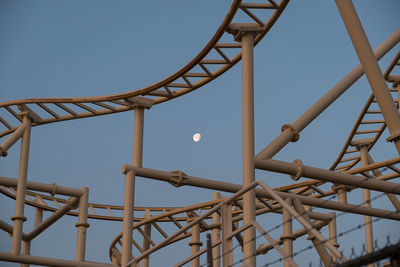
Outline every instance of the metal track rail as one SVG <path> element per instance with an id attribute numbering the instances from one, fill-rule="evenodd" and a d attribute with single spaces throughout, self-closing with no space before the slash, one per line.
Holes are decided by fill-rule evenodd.
<path id="1" fill-rule="evenodd" d="M 255 46 L 265 36 L 277 20 L 290 0 L 281 0 L 277 2 L 271 0 L 265 4 L 249 2 L 244 3 L 240 0 L 234 0 L 225 18 L 212 38 L 199 54 L 192 59 L 188 64 L 169 77 L 146 87 L 124 93 L 103 96 L 66 98 L 38 98 L 7 101 L 0 103 L 0 137 L 7 135 L 15 131 L 22 121 L 18 116 L 18 110 L 29 110 L 31 114 L 36 114 L 32 126 L 36 126 L 63 121 L 110 114 L 131 110 L 138 106 L 149 108 L 153 105 L 162 103 L 188 93 L 205 85 L 224 73 L 241 60 L 241 44 L 234 41 L 223 43 L 219 41 L 233 38 L 228 32 L 231 25 L 237 26 L 255 24 L 263 29 L 255 38 Z M 265 10 L 266 15 L 273 11 L 266 21 L 255 15 L 254 10 Z M 236 23 L 235 19 L 239 13 L 244 13 L 248 20 L 244 23 Z"/>

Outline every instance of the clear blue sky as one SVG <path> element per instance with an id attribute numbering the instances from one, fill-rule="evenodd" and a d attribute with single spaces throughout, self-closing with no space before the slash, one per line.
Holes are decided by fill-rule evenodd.
<path id="1" fill-rule="evenodd" d="M 178 0 L 162 1 L 24 1 L 0 0 L 0 101 L 34 97 L 66 97 L 103 95 L 137 89 L 163 79 L 176 71 L 196 55 L 210 39 L 225 16 L 232 1 L 203 0 L 199 1 Z M 293 0 L 270 32 L 255 49 L 255 121 L 256 153 L 279 134 L 281 125 L 292 122 L 357 64 L 358 60 L 333 0 L 329 1 L 310 0 L 306 1 Z M 179 169 L 191 175 L 237 183 L 241 183 L 241 68 L 239 63 L 221 77 L 193 93 L 155 107 L 145 113 L 144 166 L 169 171 Z M 89 186 L 91 202 L 121 204 L 123 200 L 123 180 L 121 166 L 132 161 L 132 138 L 133 112 L 39 126 L 32 129 L 29 175 L 30 180 L 76 187 Z M 364 77 L 302 133 L 300 141 L 289 145 L 276 158 L 290 162 L 301 158 L 305 164 L 328 168 L 335 159 L 360 111 L 371 91 Z M 377 1 L 371 0 L 355 0 L 355 5 L 372 46 L 376 47 L 400 26 L 399 19 L 400 2 L 396 0 Z M 176 189 L 167 184 L 137 178 L 136 204 L 140 206 L 182 206 L 211 199 L 211 191 L 188 188 Z M 32 254 L 73 259 L 76 229 L 72 226 L 76 219 L 65 218 L 33 242 Z M 108 247 L 111 241 L 123 228 L 120 224 L 90 221 L 87 254 L 89 260 L 108 261 Z M 17 177 L 19 144 L 9 150 L 9 157 L 0 159 L 0 176 Z M 375 238 L 383 241 L 389 233 L 397 240 L 400 224 L 381 220 L 375 227 Z M 257 172 L 257 179 L 261 179 L 271 186 L 283 185 L 292 181 L 286 176 Z M 394 148 L 381 141 L 383 148 L 371 153 L 377 161 L 396 156 Z M 13 215 L 13 204 L 4 196 L 0 196 L 2 219 L 12 223 L 8 218 Z M 340 231 L 362 222 L 362 217 L 345 215 L 340 221 Z M 1 231 L 0 246 L 1 251 L 9 251 L 11 239 Z M 353 233 L 359 241 L 350 245 L 360 248 L 363 241 L 363 231 Z M 381 62 L 383 71 L 399 47 Z M 191 136 L 198 131 L 203 135 L 200 143 L 194 143 Z M 178 258 L 170 256 L 163 259 L 164 266 L 173 264 Z M 362 203 L 361 194 L 354 192 L 353 203 Z M 268 256 L 261 256 L 258 263 L 269 261 Z M 154 266 L 161 266 L 161 262 L 153 259 Z M 299 258 L 305 265 L 309 259 Z M 387 206 L 387 201 L 377 204 Z"/>

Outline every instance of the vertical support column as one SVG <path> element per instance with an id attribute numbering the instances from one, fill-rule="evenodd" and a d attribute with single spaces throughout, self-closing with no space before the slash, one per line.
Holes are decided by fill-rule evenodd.
<path id="1" fill-rule="evenodd" d="M 134 198 L 135 184 L 135 172 L 131 170 L 126 173 L 125 182 L 124 201 L 123 224 L 122 250 L 121 261 L 122 266 L 126 265 L 131 260 L 132 256 L 133 221 Z M 143 138 L 144 110 L 142 107 L 138 107 L 135 109 L 134 122 L 133 159 L 133 166 L 142 167 Z"/>
<path id="2" fill-rule="evenodd" d="M 76 256 L 76 260 L 79 261 L 85 261 L 86 241 L 86 237 L 87 229 L 89 226 L 88 222 L 87 224 L 88 212 L 88 196 L 89 192 L 87 187 L 83 187 L 80 189 L 84 192 L 83 194 L 80 198 L 79 205 L 79 213 L 78 222 L 76 223 L 77 231 L 77 239 Z"/>
<path id="3" fill-rule="evenodd" d="M 393 87 L 396 91 L 397 89 L 397 108 L 399 112 L 400 109 L 400 87 L 399 89 L 400 85 L 400 82 L 398 81 L 397 81 L 393 83 Z"/>
<path id="4" fill-rule="evenodd" d="M 39 208 L 36 208 L 35 211 L 34 228 L 35 228 L 42 223 L 43 217 L 43 209 Z M 31 241 L 24 241 L 23 246 L 23 255 L 30 255 L 31 245 Z M 21 267 L 28 267 L 31 265 L 29 264 L 21 264 Z"/>
<path id="5" fill-rule="evenodd" d="M 233 263 L 232 242 L 232 238 L 228 238 L 228 237 L 232 232 L 232 205 L 230 204 L 224 204 L 221 209 L 222 219 L 221 228 L 222 226 L 222 250 L 223 266 L 226 267 L 231 266 Z"/>
<path id="6" fill-rule="evenodd" d="M 291 267 L 291 260 L 293 260 L 293 240 L 294 240 L 292 228 L 292 217 L 288 210 L 284 208 L 282 208 L 283 224 L 283 234 L 281 237 L 282 241 L 283 239 L 283 243 L 285 254 L 289 257 L 284 259 L 284 267 Z M 284 201 L 291 206 L 292 202 L 292 198 L 288 198 Z"/>
<path id="7" fill-rule="evenodd" d="M 335 212 L 331 212 L 328 214 L 332 217 L 331 218 L 328 225 L 329 231 L 329 239 L 332 245 L 336 247 L 337 249 L 339 246 L 339 244 L 337 242 L 337 231 L 336 218 L 336 214 Z M 333 263 L 336 263 L 338 260 L 338 258 L 332 253 L 330 253 L 331 258 Z"/>
<path id="8" fill-rule="evenodd" d="M 400 116 L 394 103 L 391 95 L 378 64 L 361 23 L 351 0 L 335 0 L 337 6 L 357 54 L 357 55 L 364 70 L 372 90 L 389 130 L 391 136 L 386 140 L 393 141 L 398 152 L 400 155 Z"/>
<path id="9" fill-rule="evenodd" d="M 366 249 L 367 253 L 371 253 L 374 251 L 373 238 L 373 233 L 372 220 L 371 216 L 364 216 L 365 229 L 366 245 Z M 364 166 L 368 165 L 368 143 L 358 146 L 361 156 L 361 160 L 362 166 Z M 362 189 L 363 193 L 363 200 L 364 206 L 369 208 L 371 207 L 371 203 L 370 190 L 368 189 Z M 373 262 L 372 264 L 368 264 L 369 267 L 374 267 L 374 266 Z"/>
<path id="10" fill-rule="evenodd" d="M 212 249 L 213 261 L 213 267 L 220 267 L 220 246 L 217 246 Z M 221 237 L 220 236 L 220 229 L 218 228 L 214 228 L 212 231 L 212 243 L 214 243 L 218 241 Z M 216 212 L 215 211 L 212 215 L 212 223 L 215 224 L 220 223 L 220 215 Z M 213 200 L 216 200 L 220 198 L 221 197 L 220 193 L 217 192 L 213 192 L 212 197 Z M 222 227 L 222 222 L 221 224 L 221 229 Z"/>
<path id="11" fill-rule="evenodd" d="M 339 189 L 337 192 L 339 202 L 342 203 L 347 204 L 347 194 L 346 190 L 342 189 Z"/>
<path id="12" fill-rule="evenodd" d="M 198 223 L 192 227 L 192 240 L 189 244 L 191 247 L 192 251 L 192 255 L 197 254 L 195 253 L 199 252 L 201 245 L 202 247 L 202 243 L 200 240 L 200 224 Z M 200 263 L 200 259 L 201 258 L 197 257 L 192 260 L 192 267 L 199 267 Z M 197 217 L 193 217 L 192 220 L 195 220 L 196 218 Z"/>
<path id="13" fill-rule="evenodd" d="M 26 187 L 28 165 L 29 151 L 30 143 L 31 121 L 26 112 L 23 117 L 23 123 L 29 123 L 23 134 L 21 144 L 20 157 L 17 186 L 16 201 L 15 214 L 11 218 L 14 222 L 13 228 L 12 253 L 18 255 L 20 254 L 21 247 L 21 243 L 23 227 L 23 222 L 26 221 L 26 217 L 24 215 L 24 210 Z"/>
<path id="14" fill-rule="evenodd" d="M 151 237 L 151 223 L 149 223 L 144 226 L 144 232 L 150 239 Z M 150 247 L 150 241 L 145 238 L 144 237 L 143 244 L 143 251 L 145 251 L 149 249 Z M 142 260 L 142 267 L 149 267 L 149 255 Z M 151 217 L 150 210 L 147 209 L 145 212 L 145 218 L 149 218 Z"/>
<path id="15" fill-rule="evenodd" d="M 254 157 L 254 74 L 253 70 L 254 66 L 253 58 L 254 32 L 245 32 L 242 38 L 242 130 L 243 134 L 242 138 L 243 160 L 243 186 L 246 186 L 255 181 L 255 172 L 253 159 Z M 256 235 L 254 227 L 251 227 L 244 231 L 243 238 L 244 243 L 243 248 L 244 264 L 250 266 L 256 266 L 256 243 L 255 239 Z M 252 223 L 255 219 L 255 190 L 253 189 L 243 194 L 243 223 L 246 224 Z"/>

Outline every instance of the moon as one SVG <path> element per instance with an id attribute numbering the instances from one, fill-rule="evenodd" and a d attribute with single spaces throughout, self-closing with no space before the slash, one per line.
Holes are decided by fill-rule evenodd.
<path id="1" fill-rule="evenodd" d="M 201 137 L 201 134 L 199 133 L 195 133 L 193 136 L 194 143 L 195 141 L 196 143 L 200 141 Z"/>

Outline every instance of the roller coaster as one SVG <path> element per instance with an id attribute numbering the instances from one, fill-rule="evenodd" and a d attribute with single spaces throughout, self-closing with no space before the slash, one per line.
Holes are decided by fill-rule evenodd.
<path id="1" fill-rule="evenodd" d="M 393 145 L 395 152 L 400 153 L 399 76 L 400 50 L 382 74 L 377 63 L 388 52 L 399 47 L 400 27 L 373 52 L 351 1 L 337 0 L 335 1 L 361 64 L 357 66 L 291 124 L 284 124 L 279 135 L 257 154 L 254 150 L 254 76 L 253 48 L 262 41 L 284 12 L 290 0 L 247 1 L 233 0 L 224 19 L 208 43 L 190 62 L 167 78 L 142 88 L 122 93 L 102 96 L 63 98 L 34 98 L 0 102 L 0 157 L 6 157 L 10 148 L 21 140 L 18 178 L 0 177 L 0 193 L 15 201 L 15 212 L 11 223 L 0 219 L 0 228 L 11 236 L 11 252 L 0 252 L 0 263 L 13 262 L 26 266 L 32 265 L 49 266 L 149 266 L 152 254 L 189 238 L 192 253 L 188 255 L 176 254 L 176 266 L 203 266 L 200 260 L 208 256 L 206 266 L 260 266 L 258 258 L 270 251 L 278 253 L 284 266 L 297 266 L 293 245 L 305 235 L 325 267 L 349 261 L 339 247 L 340 225 L 336 225 L 337 212 L 364 216 L 366 253 L 375 251 L 372 226 L 375 218 L 400 221 L 400 185 L 395 181 L 400 177 L 399 156 L 375 162 L 370 152 L 383 139 Z M 167 171 L 142 167 L 144 112 L 151 112 L 152 107 L 185 95 L 210 83 L 240 62 L 242 66 L 242 102 L 243 184 L 235 184 L 216 179 L 191 176 L 179 170 Z M 122 171 L 125 178 L 124 205 L 114 205 L 88 202 L 89 187 L 73 188 L 54 183 L 48 184 L 28 180 L 27 174 L 31 129 L 42 125 L 118 113 L 134 112 L 134 139 L 132 164 L 123 165 Z M 365 74 L 371 87 L 372 92 L 344 143 L 343 148 L 329 169 L 306 166 L 300 159 L 290 162 L 273 159 L 275 155 L 289 143 L 302 141 L 299 133 Z M 214 192 L 210 201 L 177 207 L 141 207 L 135 205 L 135 181 L 137 177 L 168 183 L 175 187 L 195 187 Z M 72 260 L 31 255 L 31 241 L 64 216 L 77 216 L 76 258 Z M 109 245 L 109 263 L 87 261 L 85 256 L 88 219 L 93 225 L 99 220 L 121 222 L 121 230 Z M 269 187 L 264 180 L 256 180 L 255 169 L 288 175 L 287 185 L 274 188 Z M 279 228 L 282 233 L 278 238 L 271 236 L 265 221 L 258 218 L 267 214 L 277 214 L 283 218 Z M 380 192 L 393 206 L 382 208 L 371 207 L 371 191 Z M 25 205 L 35 209 L 34 230 L 24 233 Z M 356 189 L 363 189 L 363 203 L 352 204 L 348 197 Z M 209 243 L 202 242 L 200 238 L 209 234 Z M 264 12 L 270 17 L 262 19 L 257 14 Z M 312 211 L 314 207 L 328 212 Z M 50 215 L 43 219 L 44 210 Z"/>

